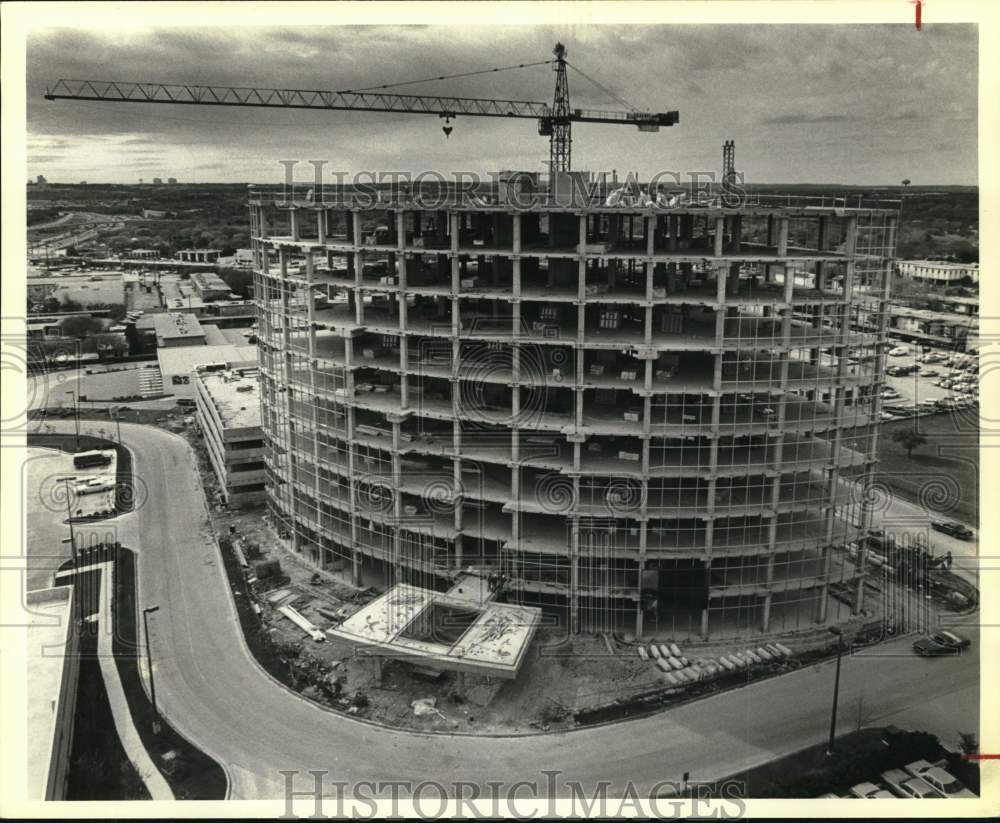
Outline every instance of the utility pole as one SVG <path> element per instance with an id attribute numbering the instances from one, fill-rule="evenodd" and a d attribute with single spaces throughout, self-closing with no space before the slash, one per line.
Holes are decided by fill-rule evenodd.
<path id="1" fill-rule="evenodd" d="M 828 745 L 826 754 L 831 757 L 835 751 L 835 740 L 839 691 L 839 686 L 841 667 L 841 661 L 843 646 L 843 634 L 841 629 L 832 626 L 829 631 L 837 636 L 837 652 L 835 676 L 834 690 L 831 714 L 831 720 Z"/>
<path id="2" fill-rule="evenodd" d="M 149 676 L 151 701 L 154 715 L 153 726 L 154 733 L 159 733 L 160 719 L 156 701 L 154 676 L 152 664 L 148 624 L 148 615 L 159 610 L 159 606 L 156 605 L 143 609 L 143 619 L 145 639 L 145 647 Z"/>

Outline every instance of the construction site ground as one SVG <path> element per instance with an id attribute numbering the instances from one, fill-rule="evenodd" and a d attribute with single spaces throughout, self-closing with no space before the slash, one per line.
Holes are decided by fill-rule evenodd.
<path id="1" fill-rule="evenodd" d="M 775 659 L 765 665 L 727 673 L 715 683 L 699 683 L 692 687 L 672 688 L 653 658 L 639 652 L 640 644 L 610 635 L 567 635 L 559 627 L 541 626 L 515 680 L 492 679 L 466 674 L 463 687 L 454 673 L 446 672 L 436 679 L 402 661 L 385 659 L 379 679 L 375 661 L 352 643 L 327 636 L 323 642 L 314 640 L 277 609 L 289 604 L 323 632 L 373 600 L 378 590 L 353 586 L 344 573 L 322 570 L 291 550 L 290 543 L 279 535 L 263 507 L 238 511 L 219 503 L 218 484 L 209 466 L 204 446 L 190 417 L 176 415 L 166 425 L 184 434 L 196 451 L 214 528 L 220 538 L 231 537 L 253 569 L 259 561 L 278 560 L 282 576 L 254 583 L 262 624 L 279 656 L 288 660 L 298 691 L 319 704 L 385 724 L 417 730 L 487 734 L 527 734 L 571 728 L 589 717 L 591 723 L 630 715 L 630 711 L 615 712 L 617 707 L 653 696 L 659 708 L 762 676 L 772 676 L 833 654 L 835 639 L 824 625 L 785 636 L 779 642 L 796 653 L 793 659 Z M 683 644 L 679 651 L 693 663 L 758 649 L 762 642 L 746 640 Z M 876 619 L 884 608 L 882 592 L 870 591 L 867 612 L 843 627 L 847 636 Z M 418 711 L 414 701 L 424 702 Z"/>

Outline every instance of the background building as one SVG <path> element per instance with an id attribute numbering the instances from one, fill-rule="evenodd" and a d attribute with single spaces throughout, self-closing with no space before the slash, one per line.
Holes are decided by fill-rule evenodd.
<path id="1" fill-rule="evenodd" d="M 953 285 L 963 282 L 979 283 L 979 269 L 978 264 L 974 263 L 969 264 L 921 260 L 902 260 L 897 263 L 897 269 L 900 275 L 917 280 L 940 285 Z"/>
<path id="2" fill-rule="evenodd" d="M 782 197 L 723 208 L 719 202 L 663 208 L 614 191 L 566 200 L 546 197 L 528 210 L 512 208 L 492 195 L 429 210 L 408 199 L 385 198 L 372 210 L 339 191 L 334 206 L 263 189 L 251 196 L 263 416 L 270 506 L 299 551 L 314 562 L 380 586 L 404 583 L 440 590 L 470 565 L 496 576 L 510 601 L 544 606 L 564 618 L 572 631 L 626 630 L 640 636 L 714 637 L 786 631 L 850 617 L 864 607 L 863 556 L 851 551 L 871 517 L 846 476 L 874 471 L 897 211 Z M 857 321 L 862 307 L 877 321 L 870 329 Z M 310 298 L 317 290 L 330 299 L 324 307 Z"/>
<path id="3" fill-rule="evenodd" d="M 258 504 L 264 500 L 264 479 L 263 444 L 260 413 L 257 368 L 222 370 L 202 367 L 196 370 L 193 378 L 198 421 L 209 457 L 220 486 L 220 492 L 230 506 L 239 507 Z"/>
<path id="4" fill-rule="evenodd" d="M 220 255 L 220 251 L 216 249 L 187 249 L 176 252 L 176 258 L 181 261 L 190 262 L 213 262 L 217 261 Z"/>

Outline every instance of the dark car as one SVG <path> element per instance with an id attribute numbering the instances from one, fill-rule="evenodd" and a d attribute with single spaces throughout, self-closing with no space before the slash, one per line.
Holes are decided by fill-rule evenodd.
<path id="1" fill-rule="evenodd" d="M 969 646 L 971 641 L 967 638 L 950 631 L 941 630 L 929 636 L 914 642 L 913 649 L 919 656 L 956 656 L 960 654 L 962 649 Z"/>
<path id="2" fill-rule="evenodd" d="M 972 530 L 961 524 L 951 521 L 931 521 L 931 527 L 938 531 L 963 540 L 971 540 L 974 536 Z"/>

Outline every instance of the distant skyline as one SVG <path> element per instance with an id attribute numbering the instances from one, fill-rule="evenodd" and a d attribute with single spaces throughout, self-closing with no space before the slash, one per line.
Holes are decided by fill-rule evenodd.
<path id="1" fill-rule="evenodd" d="M 624 126 L 574 125 L 573 168 L 637 173 L 719 171 L 722 141 L 736 140 L 736 165 L 750 183 L 828 183 L 893 186 L 906 177 L 915 185 L 976 185 L 978 27 L 965 24 L 937 24 L 918 31 L 907 25 L 783 25 L 444 27 L 168 28 L 109 31 L 49 28 L 29 35 L 27 49 L 27 180 L 43 174 L 51 183 L 134 183 L 175 176 L 181 182 L 280 182 L 285 159 L 312 160 L 326 160 L 329 171 L 475 171 L 483 175 L 502 168 L 544 170 L 549 146 L 532 121 L 458 117 L 447 140 L 436 116 L 126 104 L 43 100 L 46 87 L 61 78 L 325 89 L 349 89 L 549 59 L 555 41 L 566 43 L 569 60 L 614 94 L 603 92 L 571 69 L 570 96 L 575 107 L 623 109 L 616 97 L 644 110 L 680 110 L 680 124 L 650 135 Z M 554 75 L 547 65 L 403 87 L 401 93 L 513 98 L 551 103 Z"/>

